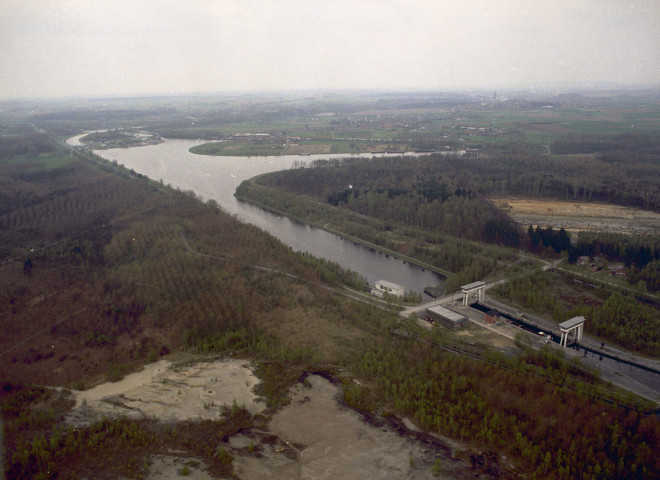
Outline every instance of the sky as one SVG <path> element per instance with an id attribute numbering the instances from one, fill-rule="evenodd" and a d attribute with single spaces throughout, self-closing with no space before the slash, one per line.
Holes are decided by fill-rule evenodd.
<path id="1" fill-rule="evenodd" d="M 573 88 L 639 86 L 660 86 L 660 0 L 171 0 L 0 0 L 0 98 L 35 98 L 297 90 L 454 90 L 518 88 Z"/>

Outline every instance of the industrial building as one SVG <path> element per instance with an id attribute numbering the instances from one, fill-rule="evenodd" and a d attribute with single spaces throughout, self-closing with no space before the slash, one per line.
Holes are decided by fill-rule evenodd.
<path id="1" fill-rule="evenodd" d="M 577 316 L 559 324 L 561 335 L 560 346 L 566 347 L 573 342 L 578 343 L 582 338 L 585 320 L 585 316 Z M 571 333 L 573 338 L 571 340 Z"/>
<path id="2" fill-rule="evenodd" d="M 435 306 L 426 309 L 426 315 L 428 318 L 445 326 L 456 329 L 464 325 L 469 320 L 466 316 L 441 306 Z"/>
<path id="3" fill-rule="evenodd" d="M 380 280 L 375 283 L 375 287 L 371 291 L 372 294 L 382 297 L 386 293 L 395 296 L 399 297 L 403 297 L 405 293 L 404 291 L 404 287 L 400 285 L 384 280 Z"/>

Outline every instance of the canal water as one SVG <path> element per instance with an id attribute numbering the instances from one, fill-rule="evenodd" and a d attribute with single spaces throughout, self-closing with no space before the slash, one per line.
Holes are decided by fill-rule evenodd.
<path id="1" fill-rule="evenodd" d="M 660 392 L 660 374 L 653 370 L 642 366 L 634 365 L 629 362 L 621 361 L 614 357 L 604 352 L 600 352 L 596 349 L 589 348 L 582 345 L 573 345 L 571 348 L 581 353 L 584 362 L 601 370 L 607 370 L 617 372 L 621 375 L 626 376 L 652 389 L 656 392 Z M 546 328 L 537 325 L 503 311 L 491 305 L 483 305 L 476 303 L 469 305 L 475 309 L 484 312 L 495 309 L 500 317 L 504 317 L 511 323 L 531 333 L 538 334 L 543 331 L 545 335 L 550 335 L 552 342 L 556 343 L 560 343 L 560 336 Z M 558 326 L 553 329 L 558 330 Z"/>
<path id="2" fill-rule="evenodd" d="M 253 224 L 267 231 L 296 251 L 308 252 L 312 255 L 330 260 L 361 274 L 372 284 L 381 279 L 403 285 L 406 291 L 412 290 L 428 297 L 423 291 L 426 286 L 437 286 L 445 279 L 438 274 L 341 238 L 325 231 L 292 221 L 287 217 L 276 215 L 236 199 L 233 194 L 242 181 L 263 173 L 289 169 L 296 162 L 307 163 L 315 159 L 343 158 L 356 155 L 319 155 L 303 156 L 291 155 L 260 157 L 228 157 L 199 155 L 190 153 L 189 148 L 204 142 L 200 140 L 180 140 L 168 139 L 162 144 L 122 149 L 95 150 L 95 154 L 145 175 L 154 180 L 185 190 L 191 190 L 205 200 L 214 199 L 227 212 L 236 216 L 239 220 Z M 79 145 L 79 140 L 84 134 L 66 140 L 69 145 Z M 362 156 L 372 157 L 371 153 Z"/>

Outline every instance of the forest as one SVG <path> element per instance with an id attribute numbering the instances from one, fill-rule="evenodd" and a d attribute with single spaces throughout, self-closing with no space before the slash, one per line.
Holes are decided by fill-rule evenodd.
<path id="1" fill-rule="evenodd" d="M 602 160 L 612 162 L 624 162 L 633 158 L 637 161 L 643 161 L 657 164 L 660 159 L 660 135 L 656 133 L 633 134 L 629 133 L 614 135 L 595 134 L 566 135 L 554 141 L 552 145 L 552 152 L 558 154 L 597 153 Z"/>
<path id="2" fill-rule="evenodd" d="M 608 234 L 583 235 L 576 245 L 572 245 L 566 231 L 538 228 L 526 234 L 506 215 L 485 198 L 492 195 L 520 195 L 532 198 L 547 198 L 578 201 L 600 201 L 655 210 L 660 209 L 660 165 L 653 159 L 605 161 L 599 158 L 541 155 L 526 147 L 513 145 L 488 148 L 463 155 L 439 154 L 411 157 L 382 157 L 322 160 L 314 160 L 308 168 L 296 168 L 259 177 L 257 184 L 291 193 L 382 221 L 382 228 L 388 231 L 406 228 L 417 245 L 430 236 L 439 235 L 511 247 L 525 248 L 536 253 L 552 255 L 567 251 L 571 262 L 581 255 L 593 255 L 605 250 L 608 258 L 622 260 L 631 270 L 629 278 L 636 283 L 642 280 L 650 291 L 655 291 L 660 280 L 657 275 L 658 250 L 656 237 L 646 236 L 633 238 Z M 461 272 L 449 263 L 436 263 L 423 253 L 421 258 L 436 266 L 457 273 Z M 626 141 L 644 146 L 648 141 L 646 136 L 625 136 Z M 373 242 L 378 236 L 372 229 L 371 233 L 350 231 L 357 236 Z M 257 194 L 257 190 L 239 190 L 237 194 L 247 199 Z M 272 193 L 269 200 L 261 199 L 260 203 L 266 206 L 278 196 Z M 471 281 L 480 279 L 462 274 L 463 279 Z M 487 275 L 489 270 L 485 265 L 478 274 Z M 382 239 L 374 243 L 392 248 Z M 618 155 L 619 150 L 611 150 L 611 155 Z"/>
<path id="3" fill-rule="evenodd" d="M 607 233 L 596 234 L 585 232 L 579 235 L 576 245 L 569 249 L 569 261 L 575 261 L 576 257 L 584 255 L 589 256 L 602 256 L 609 260 L 616 260 L 624 262 L 627 267 L 633 267 L 638 271 L 643 271 L 648 268 L 657 270 L 657 263 L 660 258 L 660 237 L 656 235 L 638 236 L 631 236 L 619 234 Z M 651 285 L 647 285 L 648 290 L 658 291 Z"/>
<path id="4" fill-rule="evenodd" d="M 529 478 L 566 479 L 617 478 L 650 478 L 656 475 L 646 466 L 658 463 L 655 419 L 630 411 L 620 417 L 615 408 L 588 402 L 584 396 L 572 394 L 559 384 L 548 383 L 539 377 L 539 371 L 547 369 L 562 377 L 551 365 L 559 360 L 548 350 L 521 356 L 515 366 L 500 368 L 468 361 L 462 357 L 448 356 L 424 344 L 410 345 L 393 341 L 370 348 L 355 369 L 364 378 L 369 379 L 372 390 L 355 393 L 356 401 L 366 404 L 381 395 L 391 400 L 394 410 L 410 416 L 422 427 L 460 440 L 479 439 L 486 452 L 497 452 L 520 462 Z M 411 356 L 398 353 L 411 348 Z"/>
<path id="5" fill-rule="evenodd" d="M 450 230 L 454 235 L 483 240 L 487 238 L 484 220 L 477 217 L 475 227 L 461 225 L 451 212 L 454 203 L 465 204 L 469 211 L 480 196 L 503 194 L 564 200 L 597 201 L 655 210 L 660 208 L 660 193 L 656 187 L 660 182 L 660 165 L 650 161 L 606 162 L 598 158 L 582 156 L 574 157 L 541 155 L 528 148 L 514 145 L 484 148 L 481 152 L 468 152 L 462 155 L 433 154 L 419 157 L 320 160 L 312 162 L 310 168 L 290 171 L 272 175 L 265 183 L 356 210 L 400 221 L 416 222 L 419 227 Z M 495 229 L 495 241 L 516 245 L 516 237 L 502 224 Z M 492 210 L 480 204 L 479 209 L 492 215 Z M 444 221 L 444 209 L 450 209 L 448 220 Z"/>
<path id="6" fill-rule="evenodd" d="M 583 316 L 590 320 L 584 324 L 586 332 L 593 336 L 651 357 L 660 357 L 660 312 L 656 306 L 644 303 L 631 296 L 612 292 L 550 272 L 540 272 L 517 278 L 492 289 L 490 293 L 503 300 L 532 312 L 551 318 L 554 322 L 559 323 L 576 316 Z"/>
<path id="7" fill-rule="evenodd" d="M 26 135 L 0 136 L 0 161 L 5 161 L 15 157 L 24 156 L 34 157 L 40 154 L 52 152 L 57 150 L 47 135 L 38 133 L 31 133 Z"/>
<path id="8" fill-rule="evenodd" d="M 489 452 L 479 468 L 508 475 L 529 474 L 547 478 L 615 478 L 644 478 L 660 472 L 654 453 L 659 448 L 660 425 L 655 417 L 611 405 L 560 385 L 571 375 L 599 382 L 559 359 L 524 354 L 516 367 L 493 353 L 496 366 L 491 367 L 388 333 L 395 317 L 369 306 L 353 302 L 318 287 L 322 284 L 359 280 L 331 265 L 298 255 L 265 233 L 235 220 L 214 207 L 106 162 L 92 163 L 77 156 L 56 154 L 0 163 L 0 182 L 23 194 L 0 218 L 3 223 L 0 309 L 6 331 L 0 346 L 4 386 L 0 392 L 6 424 L 6 471 L 14 478 L 34 478 L 48 470 L 65 478 L 86 473 L 101 460 L 105 471 L 140 479 L 145 471 L 144 456 L 173 446 L 205 456 L 220 427 L 214 423 L 179 426 L 177 439 L 150 422 L 104 421 L 81 430 L 66 430 L 60 420 L 69 406 L 49 389 L 31 390 L 20 382 L 83 388 L 99 373 L 114 378 L 173 351 L 229 353 L 255 359 L 262 382 L 260 391 L 274 408 L 286 400 L 286 389 L 305 371 L 323 371 L 343 378 L 347 371 L 367 381 L 368 387 L 346 389 L 347 403 L 413 417 L 420 426 L 463 441 L 465 448 Z M 292 343 L 281 326 L 301 316 L 331 325 L 338 340 L 332 351 L 318 350 L 319 334 L 313 324 L 303 329 L 305 341 Z M 215 472 L 231 472 L 231 455 L 210 460 Z M 248 428 L 252 421 L 236 410 L 238 428 Z M 287 272 L 287 276 L 253 269 L 255 264 Z M 529 368 L 548 371 L 537 380 L 530 379 Z M 503 397 L 501 382 L 516 386 Z M 537 416 L 539 405 L 553 415 Z M 37 174 L 51 168 L 56 175 Z"/>

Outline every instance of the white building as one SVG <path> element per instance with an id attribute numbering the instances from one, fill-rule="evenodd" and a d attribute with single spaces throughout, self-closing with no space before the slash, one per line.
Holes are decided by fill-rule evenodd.
<path id="1" fill-rule="evenodd" d="M 405 292 L 404 291 L 404 287 L 400 285 L 384 280 L 380 280 L 375 283 L 375 287 L 371 291 L 372 294 L 381 297 L 383 297 L 385 293 L 399 297 L 403 297 Z"/>

